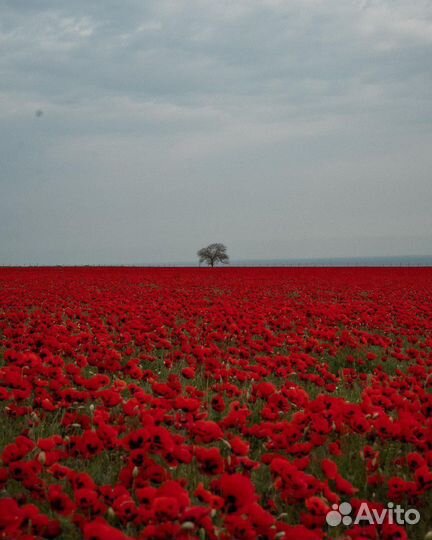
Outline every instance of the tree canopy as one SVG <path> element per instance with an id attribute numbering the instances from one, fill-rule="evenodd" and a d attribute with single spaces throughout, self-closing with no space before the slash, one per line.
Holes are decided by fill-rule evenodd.
<path id="1" fill-rule="evenodd" d="M 199 260 L 200 264 L 204 262 L 208 264 L 208 266 L 214 267 L 215 264 L 219 263 L 226 264 L 229 262 L 229 258 L 226 252 L 227 249 L 225 245 L 221 243 L 213 243 L 201 249 L 197 253 Z"/>

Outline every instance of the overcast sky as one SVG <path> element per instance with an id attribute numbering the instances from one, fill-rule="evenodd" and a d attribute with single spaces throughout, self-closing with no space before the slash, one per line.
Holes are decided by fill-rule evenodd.
<path id="1" fill-rule="evenodd" d="M 432 254 L 432 4 L 430 0 L 92 0 L 0 0 L 0 264 L 162 263 L 195 260 L 197 249 L 213 241 L 225 242 L 233 259 Z"/>

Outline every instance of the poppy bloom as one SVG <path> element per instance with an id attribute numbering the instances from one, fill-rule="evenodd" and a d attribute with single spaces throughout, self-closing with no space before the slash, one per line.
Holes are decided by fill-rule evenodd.
<path id="1" fill-rule="evenodd" d="M 95 521 L 86 523 L 83 529 L 84 540 L 104 540 L 108 539 L 113 540 L 132 540 L 131 537 L 124 534 L 116 528 L 109 525 L 106 521 L 101 518 L 97 518 Z"/>
<path id="2" fill-rule="evenodd" d="M 52 509 L 59 514 L 67 516 L 71 514 L 75 511 L 76 507 L 72 500 L 69 497 L 63 490 L 62 486 L 51 485 L 48 489 L 47 499 Z"/>
<path id="3" fill-rule="evenodd" d="M 224 509 L 228 514 L 239 512 L 246 506 L 256 501 L 257 497 L 253 484 L 249 478 L 239 474 L 231 474 L 233 475 L 224 474 L 218 481 L 217 486 L 220 493 L 225 502 Z"/>
<path id="4" fill-rule="evenodd" d="M 222 473 L 224 468 L 224 462 L 221 454 L 219 448 L 205 448 L 197 447 L 195 450 L 195 456 L 200 465 L 200 469 L 204 474 L 213 475 Z"/>

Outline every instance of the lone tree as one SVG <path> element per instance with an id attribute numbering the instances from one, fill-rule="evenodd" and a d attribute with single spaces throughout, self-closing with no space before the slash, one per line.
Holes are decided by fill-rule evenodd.
<path id="1" fill-rule="evenodd" d="M 213 243 L 204 248 L 200 249 L 197 253 L 199 259 L 199 263 L 205 262 L 212 267 L 219 262 L 225 264 L 229 263 L 229 258 L 226 252 L 226 246 L 220 243 Z"/>

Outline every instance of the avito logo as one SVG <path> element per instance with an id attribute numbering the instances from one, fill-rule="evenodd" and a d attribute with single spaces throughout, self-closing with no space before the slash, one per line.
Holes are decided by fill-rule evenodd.
<path id="1" fill-rule="evenodd" d="M 406 510 L 399 505 L 395 505 L 390 501 L 385 509 L 379 510 L 375 508 L 369 508 L 368 503 L 362 502 L 354 517 L 352 517 L 352 506 L 349 502 L 344 502 L 339 505 L 336 504 L 332 505 L 332 510 L 327 513 L 326 517 L 326 521 L 329 526 L 335 527 L 342 524 L 346 526 L 353 524 L 357 525 L 360 524 L 380 525 L 384 523 L 404 525 L 414 525 L 419 523 L 421 516 L 417 509 L 410 509 Z"/>

